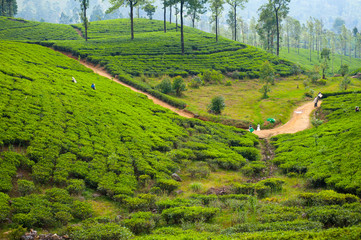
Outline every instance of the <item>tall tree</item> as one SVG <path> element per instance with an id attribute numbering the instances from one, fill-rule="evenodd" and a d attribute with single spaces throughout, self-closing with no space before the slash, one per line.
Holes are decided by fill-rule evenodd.
<path id="1" fill-rule="evenodd" d="M 322 79 L 325 79 L 325 74 L 328 68 L 328 63 L 330 59 L 330 49 L 326 48 L 324 48 L 321 53 L 321 59 L 323 59 L 323 62 L 321 63 L 322 73 Z"/>
<path id="2" fill-rule="evenodd" d="M 299 21 L 295 19 L 294 18 L 292 25 L 293 25 L 292 28 L 292 34 L 293 38 L 294 38 L 298 53 L 299 54 L 300 43 L 301 35 L 301 25 Z"/>
<path id="3" fill-rule="evenodd" d="M 276 55 L 279 56 L 280 38 L 280 24 L 282 20 L 282 19 L 286 17 L 289 11 L 289 9 L 288 5 L 290 2 L 290 0 L 269 0 L 269 4 L 271 4 L 273 8 L 273 14 L 275 15 L 276 23 L 277 44 L 276 51 Z"/>
<path id="4" fill-rule="evenodd" d="M 354 55 L 356 59 L 357 55 L 357 53 L 356 55 L 357 49 L 357 37 L 359 32 L 357 28 L 358 27 L 354 27 L 352 31 L 354 39 Z"/>
<path id="5" fill-rule="evenodd" d="M 237 8 L 240 7 L 243 9 L 244 8 L 244 4 L 248 2 L 248 0 L 226 0 L 226 1 L 231 7 L 233 12 L 234 20 L 234 26 L 233 24 L 234 30 L 234 40 L 237 41 Z"/>
<path id="6" fill-rule="evenodd" d="M 156 6 L 155 6 L 150 2 L 149 2 L 143 6 L 143 9 L 146 13 L 150 20 L 152 20 L 152 17 L 156 10 Z"/>
<path id="7" fill-rule="evenodd" d="M 210 9 L 212 12 L 212 22 L 215 22 L 216 41 L 217 43 L 218 41 L 218 35 L 219 29 L 218 31 L 219 25 L 219 19 L 221 15 L 224 8 L 223 6 L 225 2 L 223 1 L 225 0 L 210 0 Z"/>
<path id="8" fill-rule="evenodd" d="M 0 9 L 0 16 L 14 17 L 17 13 L 18 8 L 16 0 L 1 0 Z"/>
<path id="9" fill-rule="evenodd" d="M 145 0 L 109 0 L 109 2 L 111 5 L 111 6 L 106 12 L 106 13 L 110 13 L 114 11 L 122 6 L 129 6 L 130 10 L 131 28 L 131 38 L 133 41 L 134 37 L 134 7 L 140 6 L 140 5 L 144 4 Z"/>
<path id="10" fill-rule="evenodd" d="M 274 46 L 274 36 L 276 32 L 276 28 L 275 25 L 276 20 L 274 14 L 272 14 L 273 10 L 272 5 L 270 4 L 265 4 L 260 7 L 258 11 L 260 12 L 258 22 L 256 26 L 257 32 L 260 37 L 260 39 L 262 42 L 265 49 L 270 52 L 273 52 Z"/>
<path id="11" fill-rule="evenodd" d="M 163 16 L 164 20 L 164 30 L 165 34 L 167 32 L 166 17 L 166 12 L 167 14 L 166 9 L 168 4 L 168 0 L 164 0 L 162 1 L 163 5 L 163 12 L 164 18 Z"/>
<path id="12" fill-rule="evenodd" d="M 195 21 L 200 19 L 200 15 L 204 14 L 206 11 L 205 2 L 206 4 L 207 0 L 189 0 L 186 2 L 187 12 L 187 16 L 191 16 L 190 17 L 192 21 L 192 26 L 194 29 L 195 25 Z"/>
<path id="13" fill-rule="evenodd" d="M 310 16 L 310 20 L 307 21 L 308 33 L 309 42 L 310 58 L 310 62 L 312 61 L 312 57 L 311 55 L 313 46 L 313 42 L 314 26 L 313 21 L 311 17 Z"/>
<path id="14" fill-rule="evenodd" d="M 81 17 L 83 24 L 83 25 L 85 29 L 85 39 L 87 42 L 88 38 L 88 34 L 87 34 L 89 23 L 87 16 L 87 10 L 89 7 L 89 0 L 78 0 L 80 1 L 81 9 Z"/>

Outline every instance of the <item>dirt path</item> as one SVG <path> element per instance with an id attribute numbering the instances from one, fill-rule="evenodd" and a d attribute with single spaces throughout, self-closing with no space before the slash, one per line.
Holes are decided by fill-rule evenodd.
<path id="1" fill-rule="evenodd" d="M 294 111 L 293 115 L 290 120 L 285 124 L 277 128 L 273 129 L 252 132 L 263 139 L 272 137 L 279 134 L 290 133 L 295 133 L 306 129 L 310 127 L 310 116 L 311 112 L 315 109 L 313 101 L 299 107 Z M 133 91 L 144 94 L 156 104 L 166 108 L 184 117 L 189 118 L 193 118 L 196 116 L 190 112 L 185 110 L 181 110 L 166 103 L 162 101 L 147 93 L 141 91 L 129 85 L 124 83 L 113 77 L 103 68 L 90 63 L 84 60 L 81 60 L 80 63 L 86 67 L 92 69 L 96 73 L 100 75 L 108 78 L 120 84 L 129 88 Z M 70 53 L 59 51 L 57 51 L 73 59 L 78 60 L 78 58 L 74 56 Z M 320 100 L 319 104 L 320 106 L 322 102 Z"/>
<path id="2" fill-rule="evenodd" d="M 313 102 L 309 102 L 299 107 L 294 111 L 292 116 L 290 120 L 285 124 L 277 128 L 273 129 L 252 132 L 261 138 L 269 138 L 276 135 L 280 134 L 289 133 L 295 133 L 306 129 L 310 127 L 310 117 L 311 113 L 315 108 L 314 109 L 314 104 Z M 322 101 L 319 101 L 319 106 L 321 105 Z"/>
<path id="3" fill-rule="evenodd" d="M 180 115 L 181 116 L 188 118 L 194 118 L 195 116 L 194 114 L 185 110 L 181 110 L 166 103 L 162 101 L 147 93 L 141 91 L 127 84 L 126 84 L 115 78 L 111 75 L 103 68 L 99 66 L 96 66 L 84 60 L 81 60 L 80 63 L 86 67 L 91 69 L 96 73 L 100 75 L 108 78 L 124 86 L 129 88 L 133 91 L 146 95 L 149 99 L 153 100 L 154 103 L 170 110 Z M 63 51 L 54 50 L 76 60 L 78 60 L 78 58 L 74 56 L 70 53 L 62 52 Z"/>

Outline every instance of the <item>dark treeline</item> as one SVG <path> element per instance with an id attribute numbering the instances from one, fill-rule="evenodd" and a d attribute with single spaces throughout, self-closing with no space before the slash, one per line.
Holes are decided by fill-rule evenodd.
<path id="1" fill-rule="evenodd" d="M 0 16 L 12 17 L 17 14 L 18 7 L 17 4 L 16 0 L 0 0 Z"/>

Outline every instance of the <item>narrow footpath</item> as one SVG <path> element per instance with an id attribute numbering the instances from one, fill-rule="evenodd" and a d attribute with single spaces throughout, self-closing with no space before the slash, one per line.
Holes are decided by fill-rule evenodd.
<path id="1" fill-rule="evenodd" d="M 294 111 L 292 116 L 290 120 L 285 124 L 277 128 L 258 131 L 256 131 L 252 132 L 261 138 L 269 138 L 276 135 L 281 134 L 290 133 L 294 133 L 305 130 L 305 129 L 309 128 L 311 124 L 310 121 L 310 116 L 312 112 L 312 111 L 316 109 L 313 102 L 309 102 L 299 107 Z M 321 105 L 322 101 L 319 101 L 318 104 Z"/>
<path id="2" fill-rule="evenodd" d="M 266 139 L 279 134 L 290 133 L 295 133 L 306 129 L 310 127 L 310 117 L 311 113 L 314 109 L 314 102 L 309 102 L 299 107 L 294 111 L 293 115 L 290 120 L 285 124 L 281 126 L 274 129 L 263 130 L 259 131 L 252 132 L 257 135 L 259 138 Z M 86 67 L 93 70 L 96 73 L 100 75 L 108 78 L 124 86 L 129 88 L 133 91 L 146 95 L 150 99 L 156 104 L 166 108 L 176 113 L 181 116 L 188 118 L 193 118 L 196 116 L 194 114 L 186 110 L 181 110 L 166 103 L 162 101 L 147 93 L 141 91 L 129 85 L 122 82 L 111 75 L 102 67 L 98 65 L 97 66 L 84 60 L 80 60 L 80 63 Z M 71 53 L 54 50 L 76 60 L 79 59 L 71 54 Z M 319 101 L 319 105 L 321 105 L 322 101 Z"/>
<path id="3" fill-rule="evenodd" d="M 169 104 L 162 101 L 147 93 L 141 91 L 127 84 L 126 84 L 115 78 L 104 69 L 103 67 L 99 66 L 95 66 L 94 64 L 90 63 L 85 60 L 80 60 L 80 63 L 86 67 L 93 70 L 95 73 L 107 78 L 108 78 L 126 87 L 131 89 L 131 90 L 145 95 L 150 99 L 156 104 L 168 109 L 176 113 L 181 116 L 188 118 L 194 118 L 195 116 L 194 114 L 188 111 L 179 109 L 170 105 Z M 54 50 L 76 60 L 78 60 L 78 58 L 74 56 L 70 53 Z"/>

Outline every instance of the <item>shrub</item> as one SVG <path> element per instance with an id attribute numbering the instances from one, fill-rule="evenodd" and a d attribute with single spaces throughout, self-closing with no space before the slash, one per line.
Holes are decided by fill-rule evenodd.
<path id="1" fill-rule="evenodd" d="M 186 91 L 186 84 L 184 82 L 183 78 L 179 76 L 175 77 L 177 78 L 174 78 L 172 87 L 175 92 L 177 96 L 181 96 L 183 91 Z"/>
<path id="2" fill-rule="evenodd" d="M 360 201 L 358 200 L 360 199 L 356 196 L 351 194 L 344 194 L 338 193 L 332 190 L 325 190 L 318 193 L 301 193 L 298 197 L 305 200 L 305 205 L 307 206 L 328 205 L 342 205 L 348 203 L 352 203 Z"/>
<path id="3" fill-rule="evenodd" d="M 55 188 L 51 188 L 53 189 L 46 190 L 45 195 L 45 197 L 48 201 L 53 202 L 57 202 L 66 204 L 72 202 L 72 199 L 67 191 L 63 189 Z"/>
<path id="4" fill-rule="evenodd" d="M 96 239 L 105 240 L 113 240 L 111 239 L 124 240 L 131 239 L 133 235 L 128 229 L 119 225 L 115 223 L 93 223 L 95 224 L 81 225 L 83 226 L 68 227 L 69 236 L 74 240 L 92 240 Z"/>
<path id="5" fill-rule="evenodd" d="M 225 84 L 225 86 L 232 86 L 232 83 L 229 79 Z"/>
<path id="6" fill-rule="evenodd" d="M 157 186 L 161 189 L 170 193 L 177 189 L 180 185 L 180 183 L 172 179 L 160 179 L 158 180 L 157 181 Z"/>
<path id="7" fill-rule="evenodd" d="M 85 185 L 84 180 L 80 179 L 72 179 L 68 181 L 68 187 L 67 185 L 66 189 L 70 194 L 81 194 L 85 189 Z"/>
<path id="8" fill-rule="evenodd" d="M 282 187 L 284 183 L 285 185 L 285 181 L 281 179 L 273 178 L 269 178 L 258 182 L 260 184 L 262 184 L 271 188 L 272 192 L 276 192 L 282 190 Z"/>
<path id="9" fill-rule="evenodd" d="M 275 71 L 269 62 L 270 61 L 265 61 L 262 65 L 260 71 L 260 76 L 261 82 L 267 83 L 266 84 L 265 86 L 266 86 L 268 82 L 268 84 L 274 85 L 275 75 Z"/>
<path id="10" fill-rule="evenodd" d="M 197 76 L 193 78 L 192 79 L 188 85 L 190 88 L 194 88 L 197 89 L 204 84 L 203 80 L 199 77 Z"/>
<path id="11" fill-rule="evenodd" d="M 131 214 L 130 219 L 124 219 L 123 224 L 128 228 L 135 234 L 141 234 L 143 233 L 148 234 L 154 229 L 156 225 L 156 221 L 153 219 L 157 216 L 155 216 L 150 212 L 136 212 L 138 213 Z"/>
<path id="12" fill-rule="evenodd" d="M 319 85 L 322 85 L 323 86 L 327 84 L 327 81 L 325 79 L 321 79 L 317 81 L 318 86 Z"/>
<path id="13" fill-rule="evenodd" d="M 224 76 L 219 72 L 215 70 L 206 70 L 202 73 L 201 78 L 205 83 L 221 83 L 221 82 L 224 78 Z"/>
<path id="14" fill-rule="evenodd" d="M 195 206 L 191 207 L 177 207 L 164 210 L 161 215 L 165 220 L 168 224 L 178 224 L 182 222 L 190 222 L 203 221 L 208 222 L 212 220 L 219 211 L 219 209 L 215 208 L 207 208 Z"/>
<path id="15" fill-rule="evenodd" d="M 21 226 L 19 226 L 15 229 L 12 229 L 10 233 L 9 234 L 9 239 L 12 240 L 17 240 L 21 239 L 21 238 L 27 231 L 27 229 Z"/>
<path id="16" fill-rule="evenodd" d="M 221 114 L 221 111 L 226 107 L 225 102 L 225 100 L 223 96 L 217 96 L 213 98 L 210 105 L 208 106 L 208 110 L 213 113 L 217 114 Z"/>
<path id="17" fill-rule="evenodd" d="M 351 80 L 346 74 L 341 81 L 339 87 L 341 91 L 346 91 L 348 87 L 351 82 Z"/>
<path id="18" fill-rule="evenodd" d="M 33 193 L 35 189 L 35 186 L 33 182 L 32 181 L 24 180 L 19 179 L 17 182 L 18 186 L 18 189 L 19 193 L 23 196 Z"/>
<path id="19" fill-rule="evenodd" d="M 131 212 L 136 211 L 140 211 L 145 210 L 143 211 L 149 210 L 154 206 L 155 200 L 155 195 L 149 194 L 140 194 L 136 197 L 130 197 L 123 200 L 123 203 Z"/>
<path id="20" fill-rule="evenodd" d="M 202 191 L 203 187 L 204 186 L 200 183 L 198 182 L 194 182 L 190 184 L 190 189 L 194 192 L 198 192 Z"/>
<path id="21" fill-rule="evenodd" d="M 201 179 L 203 178 L 207 178 L 210 174 L 210 169 L 207 163 L 203 162 L 197 162 L 188 167 L 186 171 L 190 174 L 190 177 L 194 179 L 195 178 Z"/>
<path id="22" fill-rule="evenodd" d="M 156 87 L 159 88 L 162 93 L 167 94 L 171 92 L 172 90 L 172 84 L 169 78 L 164 78 L 166 79 L 163 79 L 161 83 Z"/>
<path id="23" fill-rule="evenodd" d="M 349 70 L 349 66 L 347 64 L 343 64 L 340 66 L 340 70 L 339 68 L 338 73 L 342 75 L 342 77 L 346 76 L 348 74 Z"/>
<path id="24" fill-rule="evenodd" d="M 330 227 L 345 227 L 355 225 L 361 223 L 361 212 L 359 211 L 354 211 L 350 209 L 346 209 L 339 206 L 326 206 L 322 207 L 315 207 L 308 210 L 307 211 L 307 215 L 310 221 L 318 221 L 323 223 L 325 227 L 329 228 Z"/>
<path id="25" fill-rule="evenodd" d="M 238 153 L 240 154 L 246 159 L 250 161 L 256 161 L 260 160 L 261 156 L 259 150 L 253 147 L 234 147 L 233 149 Z"/>
<path id="26" fill-rule="evenodd" d="M 317 230 L 321 230 L 323 226 L 322 223 L 318 222 L 301 220 L 297 220 L 299 221 L 283 222 L 260 223 L 248 223 L 240 224 L 222 231 L 222 234 L 230 234 L 246 232 L 264 232 L 291 231 L 303 231 L 308 230 L 306 231 Z"/>
<path id="27" fill-rule="evenodd" d="M 0 221 L 1 221 L 5 220 L 8 216 L 10 212 L 9 202 L 10 198 L 7 194 L 0 192 Z"/>
<path id="28" fill-rule="evenodd" d="M 231 78 L 234 79 L 240 79 L 241 78 L 241 74 L 237 71 L 236 71 L 232 73 Z"/>
<path id="29" fill-rule="evenodd" d="M 88 202 L 74 201 L 72 209 L 72 215 L 76 218 L 83 220 L 89 218 L 93 215 L 92 205 Z"/>

